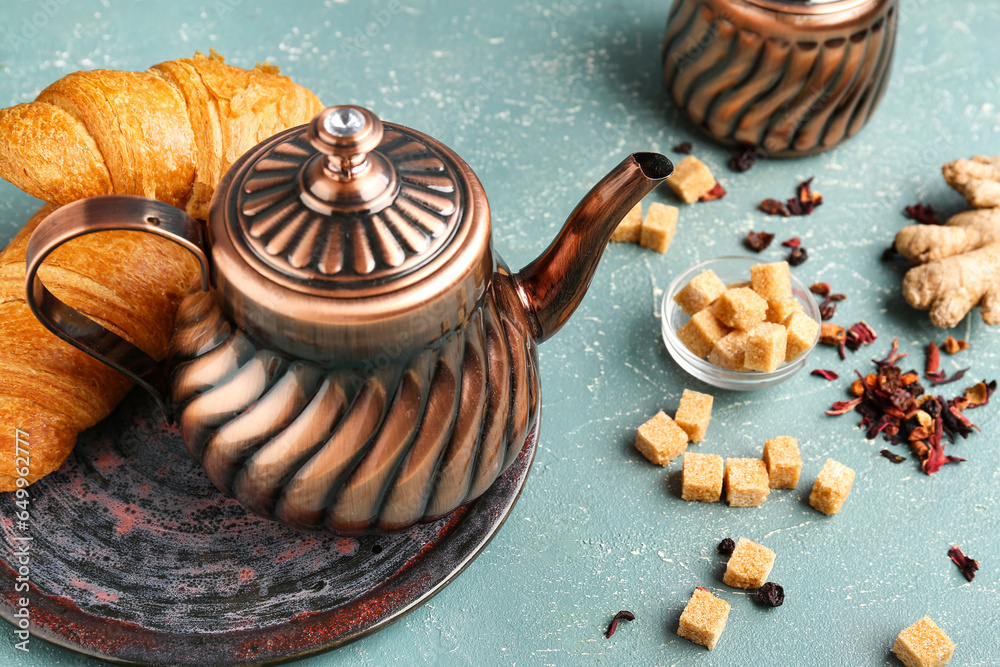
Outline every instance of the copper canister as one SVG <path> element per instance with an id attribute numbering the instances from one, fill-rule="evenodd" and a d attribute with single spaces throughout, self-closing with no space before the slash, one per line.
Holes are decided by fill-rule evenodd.
<path id="1" fill-rule="evenodd" d="M 723 144 L 753 148 L 770 156 L 791 157 L 823 152 L 859 132 L 874 112 L 886 88 L 892 65 L 899 0 L 675 0 L 669 15 L 662 54 L 665 81 L 671 98 L 696 126 Z"/>

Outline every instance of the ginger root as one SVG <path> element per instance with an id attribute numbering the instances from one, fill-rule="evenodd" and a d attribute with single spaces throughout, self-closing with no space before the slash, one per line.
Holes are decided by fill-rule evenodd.
<path id="1" fill-rule="evenodd" d="M 911 225 L 897 232 L 894 244 L 897 252 L 912 262 L 920 265 L 908 271 L 903 280 L 903 296 L 911 306 L 921 310 L 929 310 L 931 322 L 938 327 L 947 328 L 956 326 L 973 307 L 981 306 L 983 321 L 989 325 L 1000 324 L 1000 155 L 993 159 L 975 155 L 971 160 L 957 160 L 944 165 L 942 171 L 947 182 L 977 208 L 954 215 L 945 225 Z"/>
<path id="2" fill-rule="evenodd" d="M 943 166 L 942 171 L 947 183 L 965 197 L 969 204 L 977 208 L 987 208 L 1000 206 L 1000 156 L 989 157 L 978 155 L 968 160 L 962 159 L 951 162 Z"/>

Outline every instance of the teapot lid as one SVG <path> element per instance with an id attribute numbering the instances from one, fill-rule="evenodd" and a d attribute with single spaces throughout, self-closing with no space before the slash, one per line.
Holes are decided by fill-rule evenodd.
<path id="1" fill-rule="evenodd" d="M 489 207 L 481 183 L 465 162 L 443 144 L 413 129 L 381 121 L 372 111 L 354 105 L 328 107 L 306 125 L 283 132 L 255 147 L 232 166 L 213 199 L 209 222 L 213 260 L 213 277 L 225 311 L 238 325 L 298 357 L 329 360 L 343 355 L 371 355 L 386 345 L 398 346 L 404 332 L 408 349 L 423 346 L 464 322 L 484 293 L 494 267 L 490 243 Z"/>

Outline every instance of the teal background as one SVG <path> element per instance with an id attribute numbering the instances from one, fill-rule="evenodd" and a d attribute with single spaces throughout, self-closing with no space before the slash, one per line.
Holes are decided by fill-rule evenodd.
<path id="1" fill-rule="evenodd" d="M 762 162 L 744 175 L 727 170 L 728 151 L 714 146 L 680 118 L 665 94 L 657 55 L 670 3 L 665 1 L 361 2 L 354 0 L 300 3 L 5 0 L 0 28 L 0 106 L 29 101 L 45 86 L 72 70 L 102 67 L 136 70 L 213 47 L 240 67 L 268 59 L 327 103 L 361 103 L 388 120 L 426 131 L 454 148 L 478 173 L 491 199 L 495 247 L 513 268 L 525 264 L 546 246 L 579 198 L 630 151 L 661 150 L 688 139 L 730 193 L 722 201 L 683 206 L 677 236 L 665 257 L 629 244 L 609 247 L 584 304 L 561 333 L 540 348 L 543 402 L 540 445 L 525 491 L 500 533 L 468 570 L 432 600 L 392 626 L 346 647 L 296 663 L 311 667 L 331 665 L 899 665 L 889 652 L 897 632 L 926 614 L 935 619 L 958 645 L 952 665 L 1000 665 L 1000 518 L 1000 428 L 995 403 L 969 414 L 984 430 L 951 450 L 969 461 L 925 477 L 913 458 L 895 467 L 856 428 L 857 416 L 825 417 L 822 410 L 841 397 L 855 367 L 865 373 L 896 337 L 920 369 L 925 342 L 946 337 L 900 299 L 901 264 L 882 264 L 878 257 L 905 221 L 901 208 L 922 200 L 949 214 L 966 206 L 940 177 L 940 165 L 954 158 L 999 153 L 1000 3 L 902 0 L 893 78 L 880 108 L 863 132 L 835 150 L 807 159 Z M 782 259 L 778 240 L 800 235 L 811 258 L 794 272 L 807 283 L 823 280 L 850 297 L 840 304 L 836 322 L 868 321 L 879 334 L 878 342 L 841 362 L 832 348 L 818 348 L 807 366 L 835 369 L 843 379 L 831 384 L 804 372 L 777 388 L 741 394 L 718 391 L 708 438 L 691 450 L 758 457 L 766 437 L 797 435 L 805 462 L 799 490 L 774 492 L 763 506 L 751 509 L 688 503 L 679 498 L 679 460 L 664 470 L 646 463 L 631 446 L 636 427 L 660 408 L 672 414 L 684 387 L 708 391 L 671 362 L 659 337 L 659 299 L 672 277 L 692 263 L 718 255 L 746 253 L 739 242 L 749 229 L 773 231 L 778 238 L 761 260 Z M 771 579 L 785 585 L 785 606 L 766 610 L 720 582 L 724 566 L 714 547 L 725 536 L 755 539 L 778 552 Z M 695 586 L 704 585 L 733 605 L 726 631 L 712 653 L 676 636 L 677 618 Z M 970 379 L 998 376 L 997 331 L 984 327 L 976 310 L 953 333 L 972 342 L 972 350 L 942 360 L 948 373 L 971 364 Z M 853 492 L 840 514 L 827 518 L 807 506 L 808 489 L 827 456 L 857 470 Z M 796 183 L 811 176 L 826 202 L 810 218 L 769 218 L 755 210 L 762 197 L 789 198 Z M 29 655 L 13 650 L 13 634 L 0 628 L 0 665 L 93 665 L 98 663 L 33 639 Z M 0 241 L 8 240 L 39 204 L 7 183 L 0 183 Z M 967 583 L 945 554 L 954 543 L 982 564 L 974 583 Z M 610 641 L 602 633 L 619 608 L 636 613 Z M 646 200 L 675 203 L 665 187 Z M 375 19 L 378 29 L 364 42 L 358 36 Z"/>

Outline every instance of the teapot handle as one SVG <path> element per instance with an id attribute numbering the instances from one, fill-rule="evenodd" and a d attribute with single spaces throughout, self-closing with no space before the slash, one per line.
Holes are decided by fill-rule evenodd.
<path id="1" fill-rule="evenodd" d="M 209 291 L 209 268 L 202 224 L 182 211 L 168 204 L 138 196 L 108 195 L 79 200 L 58 209 L 42 221 L 32 233 L 27 246 L 25 283 L 27 304 L 37 319 L 55 335 L 86 353 L 129 377 L 152 394 L 169 420 L 170 414 L 164 397 L 162 377 L 154 378 L 159 363 L 144 351 L 60 300 L 47 289 L 37 274 L 47 256 L 67 241 L 92 233 L 106 231 L 136 231 L 150 233 L 171 240 L 191 252 L 199 262 L 201 270 L 201 289 Z"/>

